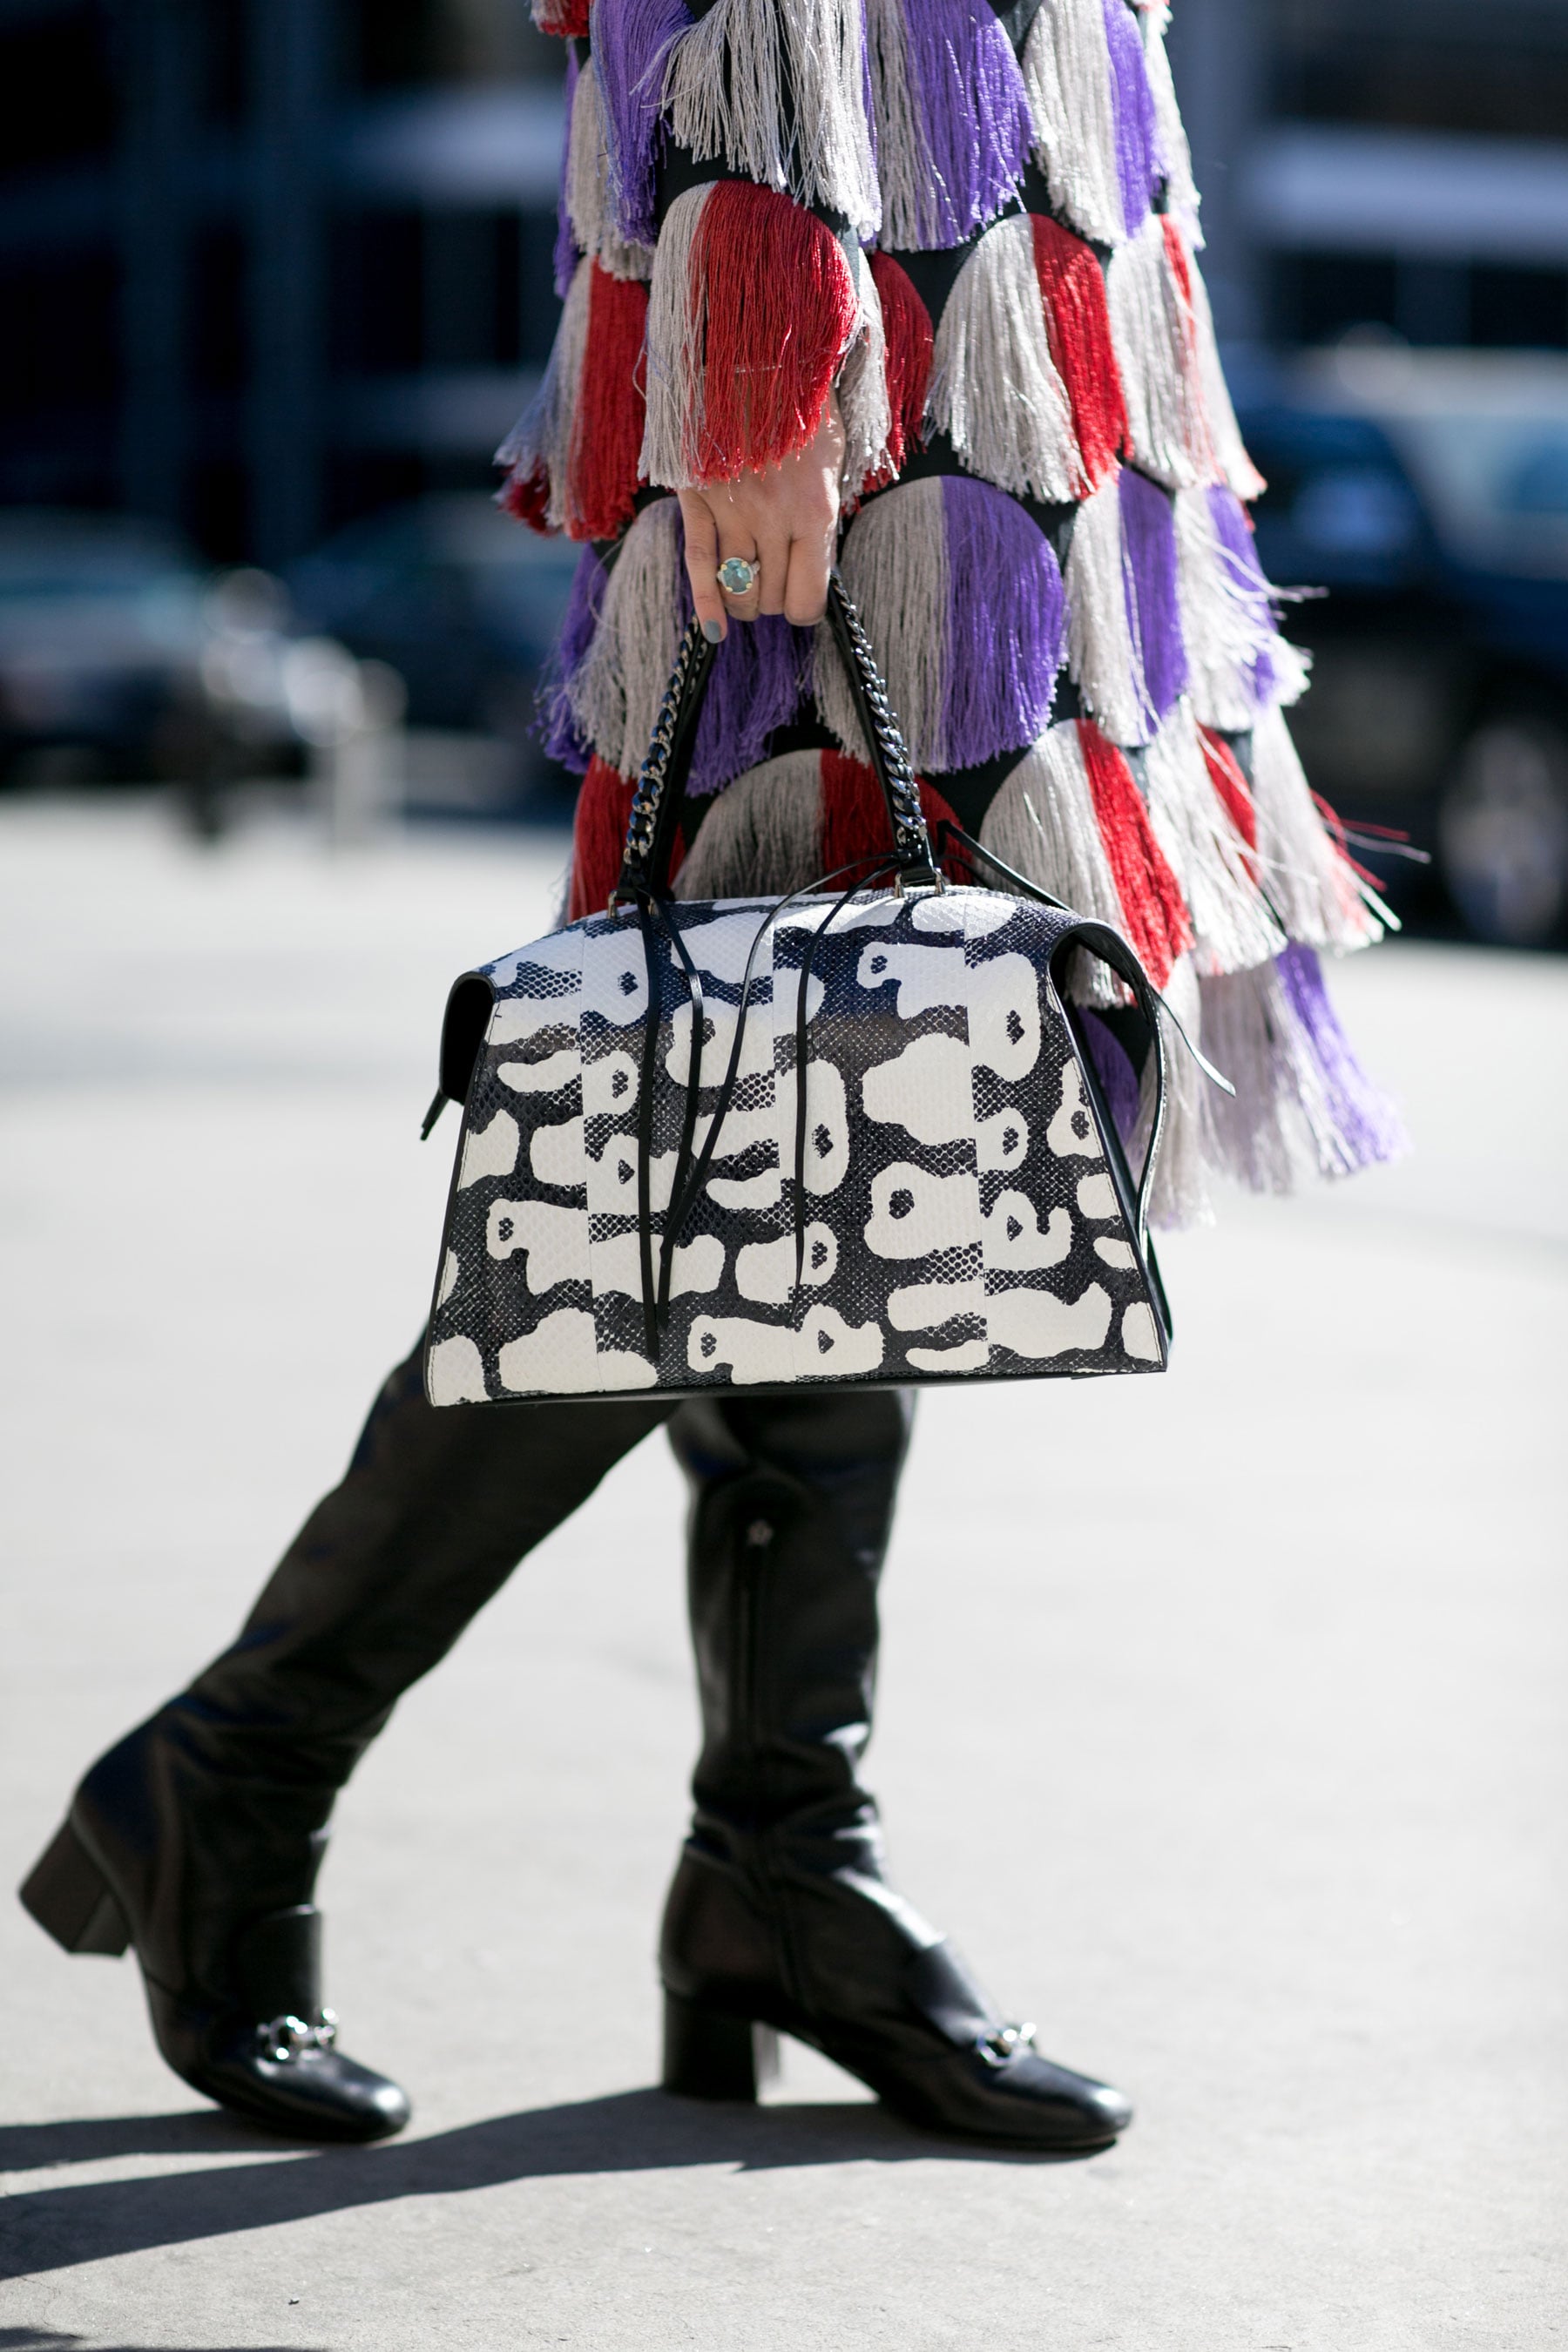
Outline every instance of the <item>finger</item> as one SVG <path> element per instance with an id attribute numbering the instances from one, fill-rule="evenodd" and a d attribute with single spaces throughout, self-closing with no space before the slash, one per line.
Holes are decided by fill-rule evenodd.
<path id="1" fill-rule="evenodd" d="M 791 541 L 787 574 L 782 608 L 789 621 L 796 626 L 810 626 L 821 620 L 826 611 L 829 576 L 835 550 L 836 528 L 830 520 L 822 529 Z"/>
<path id="2" fill-rule="evenodd" d="M 759 556 L 761 573 L 759 611 L 764 614 L 774 615 L 784 613 L 791 549 L 789 524 L 782 517 L 775 522 L 771 516 L 764 518 L 758 533 Z"/>
<path id="3" fill-rule="evenodd" d="M 684 529 L 685 560 L 695 613 L 710 642 L 721 642 L 727 631 L 726 602 L 717 583 L 716 574 L 719 559 L 719 537 L 717 520 L 700 490 L 683 489 L 678 493 Z"/>
<path id="4" fill-rule="evenodd" d="M 718 590 L 728 618 L 750 624 L 756 619 L 762 590 L 761 570 L 756 539 L 750 527 L 721 509 L 718 519 L 718 564 L 721 568 L 730 557 L 739 557 L 752 565 L 753 583 L 742 596 L 723 588 Z"/>

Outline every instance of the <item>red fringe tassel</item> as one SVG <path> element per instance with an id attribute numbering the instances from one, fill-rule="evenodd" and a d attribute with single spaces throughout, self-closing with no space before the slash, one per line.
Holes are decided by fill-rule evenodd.
<path id="1" fill-rule="evenodd" d="M 1125 932 L 1156 988 L 1163 988 L 1176 958 L 1194 943 L 1191 921 L 1179 885 L 1156 841 L 1138 784 L 1122 752 L 1107 740 L 1090 720 L 1079 719 L 1079 732 L 1098 824 L 1122 908 Z"/>
<path id="2" fill-rule="evenodd" d="M 1068 390 L 1089 487 L 1097 488 L 1111 471 L 1128 434 L 1125 401 L 1111 338 L 1103 273 L 1092 248 L 1047 215 L 1032 215 L 1035 259 L 1051 355 Z"/>
<path id="3" fill-rule="evenodd" d="M 821 754 L 822 800 L 822 867 L 828 874 L 855 861 L 888 858 L 892 847 L 887 808 L 876 773 L 869 765 L 830 748 Z M 954 812 L 942 796 L 922 780 L 919 787 L 922 810 L 932 834 L 941 822 L 957 823 Z M 967 878 L 967 869 L 955 855 L 945 863 L 952 878 Z M 855 877 L 847 875 L 833 886 L 837 891 L 848 887 Z"/>
<path id="4" fill-rule="evenodd" d="M 827 226 L 781 194 L 744 181 L 717 182 L 703 205 L 690 248 L 689 315 L 706 321 L 700 362 L 704 391 L 697 478 L 731 479 L 796 452 L 811 442 L 821 422 L 835 377 L 856 325 L 858 307 L 847 260 Z"/>
<path id="5" fill-rule="evenodd" d="M 1253 797 L 1234 748 L 1223 736 L 1200 725 L 1199 737 L 1209 776 L 1216 794 L 1240 835 L 1249 848 L 1256 850 L 1258 840 L 1257 814 Z"/>
<path id="6" fill-rule="evenodd" d="M 563 37 L 588 38 L 589 33 L 590 0 L 534 0 L 533 20 L 540 32 Z"/>
<path id="7" fill-rule="evenodd" d="M 576 805 L 568 910 L 569 922 L 603 911 L 619 877 L 635 789 L 635 780 L 624 776 L 595 754 L 584 779 Z M 678 828 L 671 861 L 671 879 L 685 859 L 685 840 Z"/>
<path id="8" fill-rule="evenodd" d="M 577 388 L 569 464 L 568 535 L 574 540 L 606 540 L 617 537 L 634 518 L 646 407 L 646 340 L 648 292 L 644 283 L 616 279 L 595 261 L 591 266 L 588 321 L 581 381 Z"/>
<path id="9" fill-rule="evenodd" d="M 542 535 L 550 535 L 552 529 L 547 518 L 550 486 L 548 474 L 542 464 L 537 464 L 527 477 L 516 472 L 509 477 L 499 495 L 499 502 L 504 511 Z"/>
<path id="10" fill-rule="evenodd" d="M 907 272 L 888 254 L 873 254 L 869 265 L 881 303 L 886 335 L 886 379 L 892 422 L 888 446 L 892 463 L 890 472 L 878 479 L 891 479 L 901 471 L 909 453 L 923 446 L 923 418 L 932 362 L 934 339 L 931 317 Z"/>

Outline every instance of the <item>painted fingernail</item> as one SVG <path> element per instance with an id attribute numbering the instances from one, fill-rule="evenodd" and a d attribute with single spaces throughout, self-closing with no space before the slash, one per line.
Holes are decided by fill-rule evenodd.
<path id="1" fill-rule="evenodd" d="M 718 644 L 722 642 L 724 634 L 722 623 L 716 619 L 707 619 L 702 624 L 703 635 L 710 643 Z"/>

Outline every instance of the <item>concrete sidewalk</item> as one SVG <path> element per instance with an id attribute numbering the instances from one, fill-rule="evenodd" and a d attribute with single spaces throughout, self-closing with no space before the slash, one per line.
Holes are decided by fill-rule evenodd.
<path id="1" fill-rule="evenodd" d="M 1236 1202 L 1220 1227 L 1163 1250 L 1181 1337 L 1168 1381 L 1006 1387 L 927 1398 L 887 1588 L 883 1712 L 872 1757 L 899 1877 L 1055 2054 L 1124 2084 L 1140 2121 L 1115 2152 L 1077 2164 L 1017 2159 L 918 2137 L 824 2063 L 792 2048 L 780 2095 L 756 2112 L 689 2106 L 657 2093 L 653 1933 L 682 1817 L 695 1719 L 681 1615 L 679 1482 L 657 1441 L 630 1459 L 410 1696 L 345 1798 L 325 1882 L 331 1987 L 350 2048 L 410 2085 L 413 2128 L 380 2149 L 311 2152 L 253 2134 L 196 2101 L 155 2058 L 132 1966 L 64 1958 L 8 1898 L 86 1761 L 226 1640 L 303 1509 L 339 1472 L 369 1394 L 425 1311 L 456 1123 L 418 1147 L 442 998 L 457 970 L 544 928 L 561 845 L 482 837 L 395 845 L 335 862 L 283 825 L 197 854 L 155 809 L 0 809 L 0 1262 L 4 1286 L 4 1805 L 0 1814 L 0 2339 L 6 2352 L 483 2352 L 562 2343 L 594 2352 L 1531 2352 L 1563 2341 L 1568 2123 L 1562 1336 L 1568 1289 L 1568 965 L 1401 944 L 1343 970 L 1336 991 L 1368 1058 L 1405 1097 L 1419 1158 L 1297 1203 Z"/>

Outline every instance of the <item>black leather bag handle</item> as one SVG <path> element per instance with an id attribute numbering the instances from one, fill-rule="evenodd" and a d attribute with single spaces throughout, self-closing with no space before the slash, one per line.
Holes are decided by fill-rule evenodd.
<path id="1" fill-rule="evenodd" d="M 611 908 L 668 897 L 669 866 L 674 837 L 691 764 L 696 734 L 716 653 L 695 617 L 683 635 L 634 794 L 620 877 L 610 901 Z M 862 624 L 836 569 L 830 576 L 826 614 L 848 680 L 887 809 L 899 887 L 941 887 L 915 774 Z"/>

